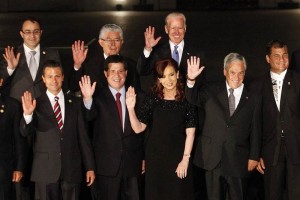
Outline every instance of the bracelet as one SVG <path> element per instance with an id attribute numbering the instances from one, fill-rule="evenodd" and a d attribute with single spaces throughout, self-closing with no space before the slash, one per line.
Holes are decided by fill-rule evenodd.
<path id="1" fill-rule="evenodd" d="M 191 81 L 195 81 L 197 79 L 190 79 L 187 73 L 186 78 L 187 80 Z"/>
<path id="2" fill-rule="evenodd" d="M 185 154 L 182 156 L 190 158 L 192 156 L 189 154 Z"/>

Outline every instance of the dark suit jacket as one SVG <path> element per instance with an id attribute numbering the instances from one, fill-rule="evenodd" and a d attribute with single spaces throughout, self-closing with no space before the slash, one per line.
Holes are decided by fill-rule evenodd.
<path id="1" fill-rule="evenodd" d="M 12 175 L 13 171 L 20 171 L 24 173 L 25 165 L 25 160 L 26 156 L 25 147 L 26 141 L 21 135 L 19 129 L 20 120 L 21 116 L 20 104 L 16 100 L 9 97 L 3 97 L 1 94 L 0 99 L 0 184 L 5 183 L 12 182 Z"/>
<path id="2" fill-rule="evenodd" d="M 205 118 L 202 132 L 200 135 L 197 147 L 195 153 L 194 163 L 198 166 L 206 170 L 212 170 L 218 166 L 221 163 L 222 170 L 225 175 L 235 177 L 243 177 L 247 176 L 248 159 L 255 160 L 259 160 L 261 133 L 260 115 L 261 107 L 261 98 L 251 93 L 244 87 L 240 101 L 233 115 L 230 118 L 229 109 L 228 94 L 226 89 L 226 85 L 224 82 L 219 85 L 206 87 L 199 91 L 197 87 L 191 88 L 186 87 L 186 93 L 188 101 L 203 108 L 205 111 Z"/>
<path id="3" fill-rule="evenodd" d="M 26 136 L 35 132 L 34 150 L 31 180 L 36 182 L 55 183 L 60 177 L 64 180 L 70 183 L 77 183 L 81 181 L 82 175 L 82 164 L 84 164 L 86 170 L 94 170 L 94 159 L 90 141 L 86 132 L 82 116 L 81 103 L 77 98 L 65 96 L 65 113 L 64 126 L 62 132 L 60 130 L 49 99 L 46 93 L 43 93 L 37 100 L 37 106 L 34 113 L 32 122 L 27 125 L 23 117 L 21 121 L 21 129 L 22 135 Z"/>
<path id="4" fill-rule="evenodd" d="M 15 53 L 21 53 L 19 63 L 15 70 L 11 76 L 7 73 L 7 63 L 3 63 L 0 70 L 0 78 L 4 79 L 6 90 L 10 96 L 21 102 L 21 97 L 25 91 L 29 91 L 35 98 L 40 96 L 46 89 L 42 79 L 43 65 L 48 60 L 53 60 L 60 61 L 58 52 L 52 49 L 41 46 L 40 49 L 40 60 L 37 74 L 35 80 L 32 79 L 27 63 L 23 45 L 20 45 Z"/>
<path id="5" fill-rule="evenodd" d="M 288 70 L 284 79 L 281 97 L 280 108 L 280 112 L 279 112 L 274 98 L 270 72 L 253 81 L 250 89 L 262 95 L 262 128 L 263 126 L 262 135 L 262 147 L 261 154 L 266 165 L 269 166 L 276 165 L 277 163 L 280 147 L 280 141 L 281 143 L 280 135 L 283 131 L 285 135 L 285 139 L 287 154 L 291 163 L 299 165 L 300 163 L 300 93 L 300 75 L 292 71 Z"/>
<path id="6" fill-rule="evenodd" d="M 137 62 L 137 69 L 139 74 L 142 75 L 149 75 L 153 73 L 155 69 L 155 64 L 159 59 L 166 58 L 172 58 L 172 53 L 170 47 L 169 41 L 166 41 L 159 44 L 153 48 L 149 57 L 145 59 L 144 53 L 141 54 Z M 182 75 L 184 81 L 185 79 L 186 81 L 187 69 L 187 59 L 188 59 L 192 56 L 197 56 L 201 58 L 201 65 L 205 64 L 204 63 L 204 53 L 198 49 L 193 48 L 193 45 L 192 45 L 185 41 L 181 61 L 179 67 L 180 74 Z M 205 81 L 205 70 L 198 79 L 201 83 L 199 84 L 203 84 Z"/>
<path id="7" fill-rule="evenodd" d="M 143 134 L 135 134 L 131 127 L 128 114 L 126 110 L 124 133 L 122 129 L 115 100 L 111 92 L 108 87 L 104 87 L 97 92 L 98 93 L 94 95 L 91 110 L 85 109 L 85 116 L 88 121 L 93 121 L 93 147 L 95 155 L 96 165 L 96 172 L 98 175 L 111 176 L 116 176 L 121 166 L 122 167 L 124 176 L 131 177 L 136 176 L 141 173 L 141 166 L 143 151 Z"/>
<path id="8" fill-rule="evenodd" d="M 103 52 L 103 50 L 97 47 L 97 51 L 90 56 L 88 56 L 87 60 L 83 63 L 81 68 L 77 71 L 72 66 L 73 70 L 70 71 L 71 75 L 69 80 L 68 81 L 69 90 L 73 92 L 75 92 L 80 91 L 79 84 L 78 84 L 84 74 L 90 76 L 92 82 L 97 82 L 97 87 L 99 88 L 106 87 L 107 85 L 107 80 L 104 74 L 104 64 L 105 60 Z M 127 68 L 127 76 L 125 84 L 127 87 L 132 86 L 136 88 L 134 89 L 140 90 L 141 87 L 139 77 L 137 73 L 136 66 L 136 62 L 130 58 L 124 57 L 126 62 Z"/>
<path id="9" fill-rule="evenodd" d="M 289 69 L 292 69 L 299 73 L 300 71 L 300 50 L 295 50 L 297 51 L 292 52 L 291 59 L 289 67 Z"/>

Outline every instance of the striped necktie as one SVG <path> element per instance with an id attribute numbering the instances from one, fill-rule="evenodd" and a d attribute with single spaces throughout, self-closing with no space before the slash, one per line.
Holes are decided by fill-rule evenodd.
<path id="1" fill-rule="evenodd" d="M 55 102 L 54 107 L 54 113 L 58 123 L 58 125 L 61 131 L 62 131 L 63 125 L 61 110 L 58 100 L 59 100 L 59 97 L 55 96 L 54 98 Z"/>

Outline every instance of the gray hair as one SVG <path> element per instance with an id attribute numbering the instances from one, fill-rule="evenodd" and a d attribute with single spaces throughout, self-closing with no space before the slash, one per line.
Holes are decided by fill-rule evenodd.
<path id="1" fill-rule="evenodd" d="M 120 33 L 120 36 L 122 40 L 123 38 L 123 31 L 121 27 L 115 24 L 105 24 L 100 30 L 99 35 L 99 39 L 103 39 L 103 35 L 104 36 L 106 32 L 116 32 Z"/>
<path id="2" fill-rule="evenodd" d="M 231 62 L 238 61 L 240 61 L 244 63 L 245 71 L 247 67 L 247 64 L 245 58 L 241 55 L 237 53 L 229 53 L 224 59 L 224 69 L 227 70 Z"/>
<path id="3" fill-rule="evenodd" d="M 183 19 L 185 28 L 186 26 L 186 18 L 184 14 L 179 12 L 171 12 L 173 13 L 169 13 L 166 17 L 165 19 L 165 23 L 166 27 L 168 24 L 168 20 L 171 18 L 175 18 L 179 17 Z"/>

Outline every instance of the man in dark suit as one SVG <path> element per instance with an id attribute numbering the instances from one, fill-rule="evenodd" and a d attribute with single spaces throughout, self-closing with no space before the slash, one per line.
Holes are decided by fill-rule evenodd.
<path id="1" fill-rule="evenodd" d="M 113 200 L 125 199 L 128 200 L 139 200 L 138 177 L 141 173 L 142 168 L 143 142 L 143 134 L 139 135 L 135 134 L 131 127 L 128 114 L 125 103 L 125 84 L 127 72 L 126 63 L 124 58 L 118 55 L 112 55 L 105 60 L 104 67 L 104 72 L 109 85 L 98 90 L 97 89 L 95 95 L 96 81 L 91 85 L 90 79 L 87 75 L 83 77 L 80 85 L 85 107 L 85 116 L 88 121 L 93 121 L 93 147 L 95 155 L 96 165 L 96 183 L 97 191 L 99 195 L 98 199 Z"/>
<path id="2" fill-rule="evenodd" d="M 246 178 L 249 172 L 256 168 L 258 163 L 260 150 L 261 132 L 260 116 L 261 110 L 261 98 L 248 91 L 243 83 L 246 67 L 246 62 L 243 56 L 236 53 L 229 53 L 224 60 L 224 74 L 226 81 L 216 85 L 206 86 L 200 89 L 194 86 L 196 77 L 200 74 L 204 67 L 200 68 L 199 58 L 192 57 L 189 61 L 186 92 L 187 99 L 192 103 L 204 109 L 205 115 L 203 129 L 200 135 L 197 147 L 195 152 L 194 163 L 198 166 L 206 170 L 205 174 L 208 199 L 213 200 L 227 199 L 230 200 L 245 199 L 246 186 Z"/>
<path id="3" fill-rule="evenodd" d="M 22 21 L 20 29 L 20 35 L 23 40 L 23 45 L 19 46 L 15 53 L 13 47 L 8 46 L 5 50 L 4 56 L 5 62 L 2 62 L 0 68 L 0 78 L 4 78 L 3 94 L 14 98 L 21 102 L 21 97 L 25 91 L 30 91 L 34 98 L 39 97 L 46 89 L 42 79 L 43 66 L 46 60 L 52 59 L 53 60 L 60 61 L 58 52 L 41 45 L 40 42 L 43 31 L 42 26 L 39 20 L 35 18 L 27 18 Z M 33 188 L 31 188 L 29 179 L 31 167 L 30 164 L 27 164 L 24 176 L 20 184 L 17 184 L 17 195 L 22 197 L 22 200 L 29 200 L 33 197 L 29 197 L 32 192 Z M 27 145 L 26 149 L 28 157 L 26 160 L 31 164 L 32 156 L 31 148 L 30 146 L 32 142 L 32 138 L 28 137 L 28 141 L 29 145 Z"/>
<path id="4" fill-rule="evenodd" d="M 78 83 L 83 75 L 89 75 L 92 82 L 97 82 L 97 87 L 101 88 L 107 86 L 107 81 L 105 76 L 103 72 L 104 70 L 104 63 L 106 58 L 111 55 L 119 55 L 124 41 L 123 35 L 123 31 L 119 25 L 113 24 L 106 24 L 100 29 L 98 44 L 95 50 L 88 55 L 88 50 L 84 46 L 84 42 L 79 40 L 74 42 L 72 46 L 73 57 L 74 63 L 74 68 L 71 72 L 71 76 L 68 82 L 69 87 L 70 91 L 75 92 L 81 91 L 80 90 Z M 136 62 L 130 58 L 124 57 L 128 70 L 128 72 L 125 84 L 127 87 L 132 86 L 140 90 L 140 82 L 139 77 L 136 70 Z"/>
<path id="5" fill-rule="evenodd" d="M 15 196 L 13 192 L 13 182 L 18 182 L 22 179 L 25 166 L 25 154 L 24 149 L 26 141 L 21 135 L 19 129 L 20 120 L 21 116 L 21 111 L 19 103 L 14 99 L 10 97 L 6 97 L 2 94 L 0 94 L 0 200 L 14 200 Z M 3 79 L 0 79 L 0 90 L 3 83 Z"/>
<path id="6" fill-rule="evenodd" d="M 292 53 L 291 58 L 291 62 L 289 68 L 290 69 L 294 70 L 299 73 L 300 73 L 300 49 L 298 50 L 297 50 L 293 52 Z"/>
<path id="7" fill-rule="evenodd" d="M 264 175 L 265 195 L 265 200 L 281 200 L 285 198 L 289 200 L 293 200 L 300 199 L 300 111 L 300 75 L 288 69 L 289 65 L 288 48 L 286 44 L 279 40 L 273 40 L 268 43 L 266 50 L 266 60 L 270 66 L 270 71 L 252 82 L 251 89 L 261 95 L 263 103 L 262 108 L 262 146 L 260 163 L 256 169 Z"/>
<path id="8" fill-rule="evenodd" d="M 143 52 L 138 60 L 137 69 L 140 75 L 147 75 L 152 74 L 156 61 L 163 58 L 171 57 L 176 60 L 179 66 L 179 70 L 182 76 L 186 81 L 187 67 L 187 60 L 192 56 L 196 56 L 201 57 L 203 64 L 203 52 L 201 52 L 193 46 L 195 44 L 190 44 L 185 41 L 184 38 L 186 31 L 186 19 L 183 13 L 171 12 L 173 13 L 168 14 L 165 20 L 165 31 L 168 36 L 168 41 L 161 43 L 159 43 L 162 37 L 154 38 L 155 28 L 150 26 L 147 28 L 144 34 L 145 38 L 145 46 Z M 201 83 L 205 82 L 204 81 L 203 73 L 200 77 L 201 77 Z"/>
<path id="9" fill-rule="evenodd" d="M 42 77 L 47 89 L 38 99 L 33 99 L 31 93 L 26 91 L 22 97 L 22 101 L 24 116 L 21 122 L 21 130 L 22 135 L 27 136 L 31 134 L 35 134 L 33 162 L 32 167 L 31 180 L 35 182 L 36 186 L 36 196 L 41 200 L 57 199 L 70 200 L 79 200 L 79 195 L 82 167 L 82 163 L 85 167 L 86 171 L 86 181 L 90 186 L 95 178 L 94 170 L 95 168 L 92 147 L 88 136 L 86 132 L 82 116 L 81 103 L 78 99 L 69 97 L 64 94 L 61 89 L 64 77 L 60 63 L 51 60 L 45 63 Z"/>
<path id="10" fill-rule="evenodd" d="M 14 48 L 9 46 L 5 50 L 4 59 L 5 57 L 6 62 L 2 64 L 0 71 L 0 77 L 3 78 L 6 84 L 6 89 L 10 96 L 21 102 L 21 97 L 25 91 L 29 91 L 35 98 L 40 96 L 43 91 L 45 91 L 45 87 L 43 83 L 42 78 L 43 65 L 45 61 L 49 60 L 53 60 L 60 61 L 59 57 L 58 52 L 40 45 L 40 40 L 43 32 L 40 21 L 34 18 L 26 18 L 22 23 L 20 34 L 23 39 L 24 44 L 17 48 L 17 53 L 14 52 Z"/>

